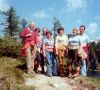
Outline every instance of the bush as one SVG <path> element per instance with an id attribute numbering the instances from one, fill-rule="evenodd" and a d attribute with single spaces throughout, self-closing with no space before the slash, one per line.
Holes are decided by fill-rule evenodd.
<path id="1" fill-rule="evenodd" d="M 21 50 L 21 43 L 12 38 L 8 35 L 3 36 L 5 37 L 0 38 L 0 56 L 14 57 L 15 58 L 20 56 Z"/>

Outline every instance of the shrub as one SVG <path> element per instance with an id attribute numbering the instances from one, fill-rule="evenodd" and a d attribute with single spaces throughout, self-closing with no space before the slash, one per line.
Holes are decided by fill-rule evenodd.
<path id="1" fill-rule="evenodd" d="M 10 37 L 10 35 L 6 35 L 1 38 L 0 39 L 0 56 L 14 57 L 15 58 L 20 56 L 21 48 L 21 43 Z"/>

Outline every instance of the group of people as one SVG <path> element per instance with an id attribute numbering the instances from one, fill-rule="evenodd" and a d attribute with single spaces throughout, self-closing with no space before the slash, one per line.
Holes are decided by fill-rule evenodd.
<path id="1" fill-rule="evenodd" d="M 57 30 L 57 33 L 59 33 L 55 36 L 53 36 L 51 30 L 50 32 L 48 28 L 43 28 L 42 31 L 43 32 L 41 36 L 40 33 L 40 28 L 35 27 L 34 21 L 29 24 L 29 27 L 22 30 L 19 35 L 22 39 L 23 45 L 22 50 L 22 54 L 24 53 L 26 55 L 27 63 L 27 73 L 33 73 L 35 71 L 37 73 L 39 72 L 38 68 L 40 67 L 41 69 L 41 73 L 45 73 L 44 66 L 46 62 L 46 69 L 47 67 L 46 74 L 46 75 L 51 77 L 54 76 L 58 76 L 58 75 L 62 77 L 66 75 L 66 72 L 65 74 L 63 64 L 64 58 L 66 58 L 66 65 L 68 69 L 68 76 L 69 78 L 74 77 L 76 77 L 80 75 L 85 76 L 87 75 L 87 67 L 88 55 L 89 37 L 84 34 L 85 28 L 85 26 L 81 25 L 79 28 L 79 29 L 76 27 L 72 29 L 72 35 L 69 39 L 68 36 L 64 33 L 64 29 L 63 27 L 59 27 Z M 75 67 L 75 73 L 71 72 L 73 71 L 73 64 Z"/>

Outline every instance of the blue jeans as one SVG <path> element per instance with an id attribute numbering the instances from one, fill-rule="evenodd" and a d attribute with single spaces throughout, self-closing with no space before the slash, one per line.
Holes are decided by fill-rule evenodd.
<path id="1" fill-rule="evenodd" d="M 50 52 L 46 50 L 46 58 L 47 70 L 47 74 L 48 76 L 52 76 L 52 74 L 55 75 L 59 74 L 58 73 L 58 67 L 56 57 L 54 53 L 55 52 Z"/>
<path id="2" fill-rule="evenodd" d="M 82 76 L 86 76 L 87 74 L 87 69 L 86 64 L 86 60 L 82 60 L 81 65 L 81 74 Z"/>

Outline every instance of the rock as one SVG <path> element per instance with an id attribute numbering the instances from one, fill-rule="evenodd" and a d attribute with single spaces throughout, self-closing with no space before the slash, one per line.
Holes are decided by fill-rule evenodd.
<path id="1" fill-rule="evenodd" d="M 67 83 L 66 84 L 66 79 L 59 77 L 55 76 L 51 77 L 48 77 L 44 75 L 36 75 L 36 77 L 32 78 L 26 78 L 25 81 L 25 85 L 30 86 L 36 87 L 35 88 L 35 90 L 71 90 L 71 86 Z"/>

